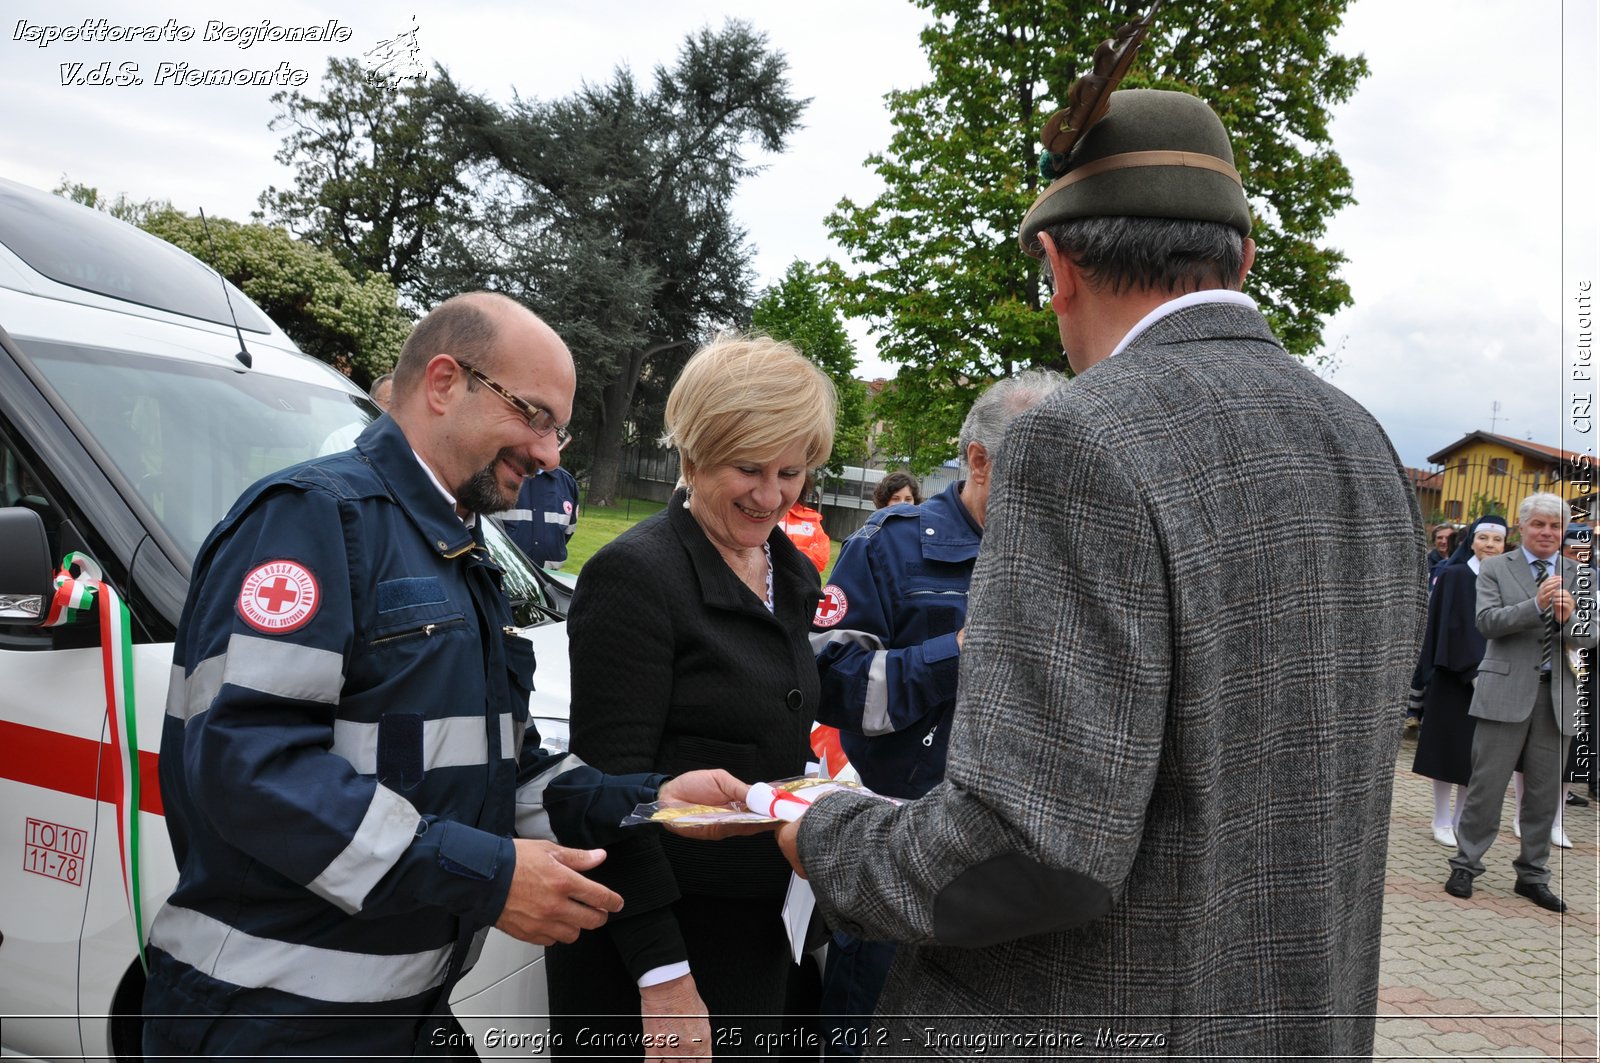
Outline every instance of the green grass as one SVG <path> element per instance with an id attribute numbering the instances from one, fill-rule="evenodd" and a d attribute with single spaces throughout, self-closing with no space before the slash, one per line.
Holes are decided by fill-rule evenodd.
<path id="1" fill-rule="evenodd" d="M 664 508 L 664 503 L 633 499 L 609 506 L 583 506 L 576 529 L 568 545 L 568 559 L 561 570 L 575 575 L 593 554 L 634 524 Z M 842 544 L 835 539 L 831 544 L 829 567 L 824 572 L 822 582 L 826 583 Z"/>
<path id="2" fill-rule="evenodd" d="M 569 573 L 577 573 L 588 558 L 634 524 L 664 508 L 663 503 L 630 498 L 612 506 L 594 506 L 584 505 L 581 509 L 576 529 L 568 544 L 568 558 L 562 570 Z"/>

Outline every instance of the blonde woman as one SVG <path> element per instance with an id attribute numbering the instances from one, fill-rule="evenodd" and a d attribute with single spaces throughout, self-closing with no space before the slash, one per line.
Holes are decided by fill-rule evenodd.
<path id="1" fill-rule="evenodd" d="M 684 482 L 664 511 L 640 523 L 598 552 L 584 567 L 568 617 L 572 671 L 571 744 L 574 753 L 603 770 L 676 773 L 715 765 L 749 782 L 803 774 L 820 683 L 807 636 L 820 591 L 817 571 L 778 526 L 800 494 L 808 471 L 827 460 L 835 428 L 835 397 L 831 381 L 790 346 L 762 337 L 721 337 L 691 357 L 668 398 L 665 424 L 681 458 Z M 686 1054 L 707 1054 L 716 1029 L 742 1028 L 736 1044 L 753 1045 L 756 1032 L 777 1032 L 791 963 L 780 917 L 790 872 L 770 833 L 712 843 L 685 840 L 646 828 L 617 846 L 594 875 L 624 896 L 624 908 L 605 929 L 548 952 L 554 1031 L 564 1034 L 559 1054 L 605 1051 L 675 1035 Z M 578 1037 L 583 1028 L 609 1035 Z"/>

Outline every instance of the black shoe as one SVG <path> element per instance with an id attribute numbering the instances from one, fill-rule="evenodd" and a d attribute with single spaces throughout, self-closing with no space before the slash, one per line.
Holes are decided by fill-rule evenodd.
<path id="1" fill-rule="evenodd" d="M 1514 893 L 1529 899 L 1542 908 L 1555 912 L 1561 913 L 1567 911 L 1567 905 L 1563 900 L 1554 894 L 1545 883 L 1526 883 L 1519 881 L 1514 887 Z"/>
<path id="2" fill-rule="evenodd" d="M 1473 891 L 1473 875 L 1465 869 L 1458 868 L 1453 870 L 1445 886 L 1446 892 L 1453 896 L 1464 899 L 1471 898 Z"/>
<path id="3" fill-rule="evenodd" d="M 1565 802 L 1568 806 L 1581 807 L 1588 807 L 1590 803 L 1588 799 L 1583 797 L 1576 793 L 1569 793 L 1566 796 Z"/>

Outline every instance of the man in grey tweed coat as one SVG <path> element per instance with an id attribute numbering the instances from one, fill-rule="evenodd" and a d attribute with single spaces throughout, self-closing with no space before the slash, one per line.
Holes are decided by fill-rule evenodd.
<path id="1" fill-rule="evenodd" d="M 1117 91 L 1107 116 L 1076 144 L 1067 174 L 1048 188 L 1023 222 L 1023 244 L 1047 259 L 1064 347 L 1078 378 L 1013 424 L 1001 448 L 988 529 L 974 575 L 946 780 L 923 799 L 897 807 L 846 794 L 827 797 L 779 835 L 831 923 L 861 937 L 905 943 L 887 982 L 869 1052 L 902 1055 L 1017 1058 L 1141 1049 L 1181 1056 L 1369 1055 L 1373 1045 L 1388 817 L 1400 715 L 1425 616 L 1422 531 L 1414 498 L 1384 431 L 1362 407 L 1287 356 L 1240 285 L 1253 257 L 1248 211 L 1224 128 L 1203 101 L 1176 92 Z"/>

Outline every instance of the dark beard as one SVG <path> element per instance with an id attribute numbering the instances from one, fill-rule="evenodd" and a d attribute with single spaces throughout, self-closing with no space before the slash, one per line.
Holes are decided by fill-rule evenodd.
<path id="1" fill-rule="evenodd" d="M 518 459 L 503 450 L 490 465 L 478 471 L 466 482 L 455 489 L 457 505 L 471 512 L 486 515 L 497 513 L 514 507 L 516 500 L 515 496 L 508 499 L 502 494 L 496 473 L 496 466 L 502 460 L 508 460 L 515 465 Z"/>

